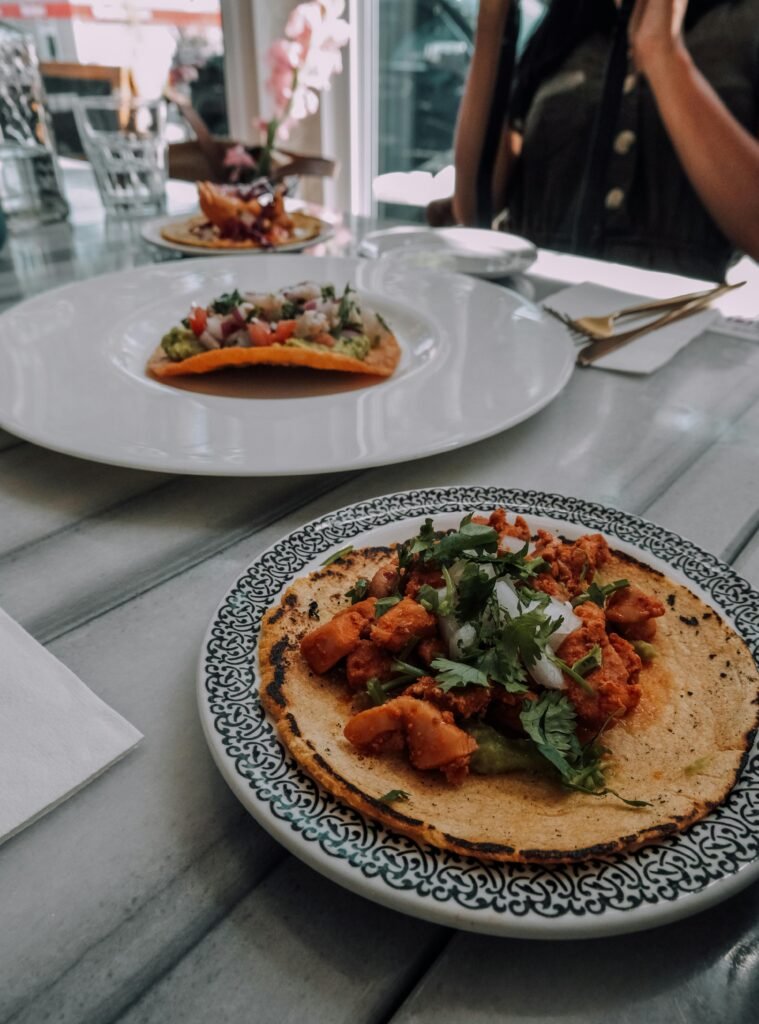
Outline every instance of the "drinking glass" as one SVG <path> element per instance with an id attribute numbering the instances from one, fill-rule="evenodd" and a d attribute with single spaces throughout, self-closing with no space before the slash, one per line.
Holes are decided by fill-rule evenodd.
<path id="1" fill-rule="evenodd" d="M 102 202 L 108 213 L 121 216 L 135 216 L 163 211 L 165 204 L 165 191 L 167 171 L 166 102 L 160 99 L 123 98 L 113 96 L 88 98 L 76 97 L 73 105 L 77 126 L 85 153 L 91 163 Z"/>

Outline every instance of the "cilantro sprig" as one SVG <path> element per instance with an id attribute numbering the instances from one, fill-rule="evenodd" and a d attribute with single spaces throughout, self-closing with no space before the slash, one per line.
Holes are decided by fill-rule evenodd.
<path id="1" fill-rule="evenodd" d="M 571 601 L 574 608 L 588 601 L 592 601 L 600 607 L 604 608 L 607 598 L 613 593 L 631 585 L 627 579 L 620 579 L 605 585 L 600 585 L 594 582 L 590 584 L 587 590 L 576 597 Z"/>
<path id="2" fill-rule="evenodd" d="M 353 551 L 353 545 L 348 545 L 343 548 L 333 553 L 321 562 L 321 566 L 326 567 L 340 560 L 345 556 Z"/>
<path id="3" fill-rule="evenodd" d="M 437 673 L 435 680 L 438 686 L 444 693 L 452 689 L 474 685 L 484 687 L 489 687 L 489 681 L 486 674 L 474 666 L 444 658 L 436 658 L 432 662 L 430 667 Z"/>
<path id="4" fill-rule="evenodd" d="M 599 742 L 603 729 L 589 743 L 581 744 L 576 733 L 576 712 L 568 698 L 556 690 L 545 693 L 536 701 L 524 701 L 520 716 L 521 722 L 529 738 L 533 740 L 538 751 L 557 770 L 565 787 L 596 796 L 613 795 L 628 805 L 635 807 L 650 806 L 649 802 L 625 798 L 605 784 L 603 757 L 607 750 Z"/>
<path id="5" fill-rule="evenodd" d="M 396 802 L 404 802 L 410 800 L 410 794 L 407 792 L 400 789 L 394 789 L 389 791 L 382 796 L 378 798 L 380 802 L 388 804 Z"/>
<path id="6" fill-rule="evenodd" d="M 243 302 L 243 298 L 238 290 L 235 288 L 232 292 L 224 293 L 212 302 L 210 308 L 216 313 L 222 315 L 226 315 Z"/>

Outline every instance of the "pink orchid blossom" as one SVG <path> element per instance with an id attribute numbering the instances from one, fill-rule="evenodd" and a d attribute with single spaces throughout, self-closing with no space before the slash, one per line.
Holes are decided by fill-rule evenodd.
<path id="1" fill-rule="evenodd" d="M 265 142 L 260 162 L 267 172 L 271 162 L 271 151 L 277 139 L 287 139 L 292 123 L 310 116 L 318 110 L 319 100 L 318 93 L 329 88 L 331 78 L 342 71 L 341 48 L 347 43 L 350 33 L 349 24 L 340 17 L 345 7 L 344 0 L 308 0 L 293 9 L 288 18 L 284 31 L 285 38 L 277 40 L 270 45 L 268 52 L 269 76 L 266 86 L 273 103 L 273 116 L 269 121 L 256 123 L 265 131 Z"/>

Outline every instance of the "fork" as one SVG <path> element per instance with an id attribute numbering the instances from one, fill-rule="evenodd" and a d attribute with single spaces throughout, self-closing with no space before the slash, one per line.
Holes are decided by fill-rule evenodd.
<path id="1" fill-rule="evenodd" d="M 742 286 L 745 281 L 732 285 L 723 284 L 698 298 L 674 308 L 664 315 L 641 327 L 616 334 L 609 338 L 592 340 L 590 344 L 583 348 L 578 355 L 576 362 L 581 366 L 589 366 L 598 359 L 634 340 L 659 328 L 690 316 L 703 310 L 716 298 L 729 291 Z"/>
<path id="2" fill-rule="evenodd" d="M 614 334 L 614 322 L 623 317 L 650 312 L 660 309 L 671 311 L 685 307 L 696 301 L 713 299 L 728 291 L 741 286 L 741 284 L 729 285 L 721 284 L 705 291 L 659 300 L 647 302 L 624 308 L 605 316 L 590 316 L 573 318 L 548 306 L 542 306 L 546 311 L 559 320 L 581 341 L 589 340 L 594 341 L 615 337 L 620 338 L 622 334 Z M 652 324 L 658 324 L 658 319 Z"/>

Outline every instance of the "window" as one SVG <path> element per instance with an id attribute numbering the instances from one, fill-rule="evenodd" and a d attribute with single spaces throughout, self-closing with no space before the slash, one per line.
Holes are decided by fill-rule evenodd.
<path id="1" fill-rule="evenodd" d="M 349 6 L 355 30 L 352 57 L 354 65 L 351 81 L 354 114 L 353 131 L 360 143 L 352 149 L 350 173 L 354 178 L 352 192 L 354 211 L 407 220 L 423 221 L 425 205 L 432 199 L 452 195 L 454 185 L 453 144 L 456 117 L 472 54 L 479 0 L 356 0 Z M 521 0 L 520 53 L 545 12 L 546 0 Z"/>

